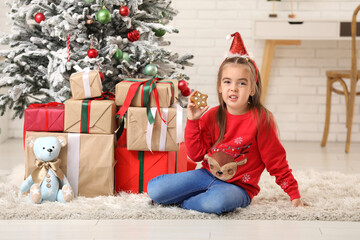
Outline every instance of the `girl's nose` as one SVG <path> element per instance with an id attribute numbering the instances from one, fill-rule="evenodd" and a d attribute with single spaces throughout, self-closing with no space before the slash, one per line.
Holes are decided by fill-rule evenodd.
<path id="1" fill-rule="evenodd" d="M 236 84 L 232 84 L 230 88 L 230 90 L 235 91 L 237 90 L 237 88 Z"/>

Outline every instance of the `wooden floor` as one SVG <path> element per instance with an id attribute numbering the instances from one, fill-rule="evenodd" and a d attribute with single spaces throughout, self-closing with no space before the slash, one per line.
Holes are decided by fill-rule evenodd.
<path id="1" fill-rule="evenodd" d="M 262 221 L 258 220 L 246 221 L 191 220 L 101 220 L 47 220 L 41 221 L 17 220 L 10 221 L 0 220 L 0 239 L 124 239 L 128 240 L 139 239 L 171 239 L 198 240 L 205 239 L 209 240 L 218 239 L 224 240 L 235 239 L 257 240 L 262 239 L 290 240 L 303 239 L 307 240 L 324 239 L 337 239 L 356 240 L 360 239 L 360 222 L 332 222 L 310 221 Z M 339 171 L 345 173 L 360 173 L 360 143 L 353 143 L 349 154 L 344 154 L 344 143 L 328 143 L 327 147 L 321 148 L 319 142 L 283 142 L 284 146 L 287 151 L 288 159 L 291 168 L 295 170 L 312 169 L 320 171 Z M 0 175 L 7 174 L 11 169 L 24 161 L 24 156 L 21 139 L 11 139 L 0 145 Z"/>

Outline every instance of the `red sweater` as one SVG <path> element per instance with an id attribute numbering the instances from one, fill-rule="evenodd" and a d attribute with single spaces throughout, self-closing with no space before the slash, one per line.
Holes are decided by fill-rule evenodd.
<path id="1" fill-rule="evenodd" d="M 265 167 L 271 176 L 275 176 L 277 184 L 289 195 L 291 200 L 300 198 L 297 182 L 293 176 L 286 160 L 286 153 L 277 135 L 276 125 L 271 118 L 269 124 L 267 123 L 265 113 L 262 113 L 260 119 L 260 129 L 259 124 L 257 111 L 253 110 L 241 115 L 233 115 L 227 112 L 227 121 L 225 133 L 223 140 L 212 150 L 211 148 L 218 138 L 219 134 L 219 128 L 216 121 L 216 114 L 218 107 L 209 109 L 199 120 L 187 120 L 185 131 L 185 142 L 188 156 L 194 161 L 202 161 L 203 168 L 207 169 L 210 173 L 208 164 L 204 157 L 205 154 L 210 154 L 218 149 L 230 153 L 235 153 L 241 156 L 236 159 L 237 162 L 247 157 L 247 163 L 242 166 L 238 166 L 235 176 L 226 182 L 235 184 L 245 189 L 249 195 L 251 199 L 259 193 L 260 189 L 258 182 Z"/>

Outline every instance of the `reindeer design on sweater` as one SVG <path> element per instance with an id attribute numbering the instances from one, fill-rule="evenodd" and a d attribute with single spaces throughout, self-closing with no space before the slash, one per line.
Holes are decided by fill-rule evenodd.
<path id="1" fill-rule="evenodd" d="M 245 156 L 245 154 L 249 152 L 248 151 L 244 151 L 249 148 L 251 144 L 248 145 L 245 145 L 241 147 L 240 153 L 235 157 L 234 157 L 224 149 L 221 151 L 217 147 L 216 152 L 215 152 L 210 156 L 206 154 L 204 157 L 208 162 L 210 170 L 210 171 L 214 176 L 221 180 L 226 181 L 231 179 L 236 173 L 238 167 L 243 165 L 247 163 L 247 158 L 245 158 L 239 161 L 235 160 L 241 156 Z"/>

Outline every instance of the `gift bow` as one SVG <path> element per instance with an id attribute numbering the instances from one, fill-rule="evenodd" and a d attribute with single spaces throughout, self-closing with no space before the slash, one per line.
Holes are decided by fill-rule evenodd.
<path id="1" fill-rule="evenodd" d="M 116 114 L 117 115 L 121 118 L 123 117 L 130 105 L 133 98 L 140 87 L 143 86 L 142 95 L 141 94 L 142 102 L 142 106 L 145 106 L 147 109 L 147 117 L 150 124 L 153 124 L 155 120 L 153 115 L 150 110 L 150 96 L 153 91 L 156 105 L 156 107 L 160 117 L 165 124 L 166 122 L 162 116 L 160 109 L 158 92 L 157 91 L 156 85 L 161 78 L 156 75 L 151 79 L 145 81 L 133 79 L 126 79 L 123 81 L 135 82 L 130 87 L 122 107 L 120 109 Z M 171 84 L 171 88 L 174 89 L 175 87 L 173 83 L 169 81 L 164 81 L 160 83 L 167 83 Z M 171 100 L 171 104 L 175 103 L 174 102 L 174 95 L 173 95 Z"/>
<path id="2" fill-rule="evenodd" d="M 54 106 L 64 106 L 64 104 L 62 103 L 54 102 L 50 102 L 48 103 L 34 103 L 29 105 L 28 107 L 31 108 L 41 108 L 45 107 L 46 108 Z"/>
<path id="3" fill-rule="evenodd" d="M 49 169 L 51 169 L 56 176 L 62 181 L 64 177 L 64 174 L 62 170 L 60 169 L 61 159 L 58 158 L 58 159 L 52 161 L 46 162 L 36 159 L 35 162 L 36 169 L 33 170 L 31 174 L 32 178 L 34 183 L 41 184 L 47 174 Z"/>

